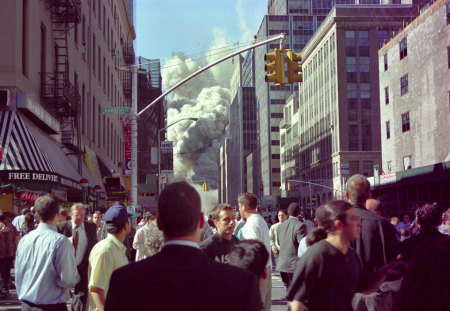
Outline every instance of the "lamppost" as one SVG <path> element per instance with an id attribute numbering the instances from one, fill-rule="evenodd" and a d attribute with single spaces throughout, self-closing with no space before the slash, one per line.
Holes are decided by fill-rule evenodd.
<path id="1" fill-rule="evenodd" d="M 83 189 L 83 203 L 82 201 L 84 208 L 87 204 L 87 190 L 89 185 L 89 181 L 85 178 L 83 178 L 80 180 L 80 184 Z"/>
<path id="2" fill-rule="evenodd" d="M 161 179 L 161 146 L 160 133 L 170 127 L 182 121 L 188 121 L 188 120 L 192 121 L 196 121 L 199 119 L 197 118 L 191 117 L 193 118 L 183 118 L 176 121 L 158 130 L 158 195 L 161 191 L 161 184 L 162 186 Z"/>

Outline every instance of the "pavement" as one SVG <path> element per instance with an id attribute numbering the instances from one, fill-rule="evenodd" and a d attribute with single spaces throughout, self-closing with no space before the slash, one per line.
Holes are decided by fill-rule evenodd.
<path id="1" fill-rule="evenodd" d="M 272 306 L 271 311 L 286 311 L 287 309 L 286 304 L 287 306 L 287 301 L 284 299 L 285 295 L 285 290 L 279 272 L 272 271 Z M 0 311 L 6 310 L 10 311 L 17 310 L 21 310 L 21 304 L 17 297 L 17 291 L 14 289 L 10 289 L 10 296 L 6 298 L 0 298 Z M 70 306 L 68 303 L 68 310 L 71 311 Z"/>

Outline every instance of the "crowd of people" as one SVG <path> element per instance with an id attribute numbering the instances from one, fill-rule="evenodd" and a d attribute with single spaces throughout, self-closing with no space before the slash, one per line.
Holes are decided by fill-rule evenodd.
<path id="1" fill-rule="evenodd" d="M 437 204 L 427 203 L 417 208 L 413 222 L 406 214 L 400 222 L 382 217 L 381 202 L 370 197 L 370 184 L 364 176 L 354 175 L 347 181 L 346 201 L 330 201 L 316 209 L 314 220 L 306 219 L 298 203 L 291 203 L 287 209 L 279 209 L 275 223 L 259 214 L 257 197 L 249 192 L 238 195 L 238 212 L 227 203 L 219 204 L 206 216 L 202 212 L 200 195 L 186 181 L 168 184 L 158 198 L 158 213 L 146 212 L 135 231 L 131 224 L 131 216 L 120 202 L 116 202 L 102 215 L 99 211 L 88 217 L 83 204 L 73 204 L 69 217 L 59 206 L 57 198 L 50 194 L 38 198 L 31 210 L 26 209 L 9 224 L 0 211 L 0 271 L 3 281 L 2 296 L 8 296 L 11 270 L 14 260 L 17 291 L 23 310 L 66 310 L 69 301 L 73 310 L 271 310 L 272 270 L 278 271 L 284 283 L 289 310 L 343 310 L 347 311 L 378 310 L 408 311 L 421 310 L 450 311 L 450 209 L 443 211 Z"/>

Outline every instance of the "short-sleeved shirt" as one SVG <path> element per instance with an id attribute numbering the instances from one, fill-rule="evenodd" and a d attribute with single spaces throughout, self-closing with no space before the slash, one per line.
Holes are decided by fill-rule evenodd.
<path id="1" fill-rule="evenodd" d="M 200 243 L 200 247 L 202 251 L 206 253 L 208 257 L 218 262 L 225 263 L 229 263 L 228 255 L 233 245 L 239 241 L 236 236 L 232 235 L 231 241 L 222 237 L 220 234 L 217 233 L 209 237 L 204 241 Z"/>
<path id="2" fill-rule="evenodd" d="M 94 287 L 104 290 L 105 298 L 107 295 L 109 283 L 112 273 L 117 269 L 128 264 L 128 261 L 125 253 L 126 249 L 125 245 L 117 239 L 114 235 L 108 234 L 107 238 L 97 243 L 92 249 L 89 258 L 89 269 L 88 273 L 89 277 L 89 288 Z M 92 299 L 91 295 L 89 295 L 89 310 L 97 310 L 97 309 Z"/>
<path id="3" fill-rule="evenodd" d="M 359 257 L 353 249 L 349 248 L 346 254 L 344 254 L 325 240 L 321 240 L 310 247 L 300 260 L 295 271 L 291 285 L 287 294 L 287 298 L 291 301 L 296 300 L 301 302 L 307 307 L 309 311 L 314 311 L 318 310 L 323 311 L 331 310 L 336 311 L 352 311 L 352 298 L 359 288 L 361 283 L 365 277 Z"/>

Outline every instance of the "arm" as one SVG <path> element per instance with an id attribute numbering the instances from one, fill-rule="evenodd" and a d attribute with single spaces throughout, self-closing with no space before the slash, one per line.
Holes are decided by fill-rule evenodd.
<path id="1" fill-rule="evenodd" d="M 141 248 L 145 247 L 144 240 L 144 236 L 142 228 L 136 232 L 132 245 L 133 248 L 137 250 Z"/>
<path id="2" fill-rule="evenodd" d="M 269 233 L 269 235 L 271 248 L 273 252 L 273 253 L 277 254 L 278 252 L 276 232 L 275 228 L 277 227 L 274 225 L 270 228 Z"/>
<path id="3" fill-rule="evenodd" d="M 301 223 L 301 225 L 296 232 L 296 239 L 298 244 L 300 244 L 300 242 L 304 236 L 305 237 L 307 234 L 307 228 L 305 224 L 303 223 Z"/>
<path id="4" fill-rule="evenodd" d="M 58 285 L 63 288 L 70 288 L 75 286 L 79 282 L 80 278 L 78 274 L 77 267 L 75 261 L 74 249 L 72 245 L 66 237 L 61 239 L 62 242 L 57 246 L 54 264 L 56 269 L 58 278 L 56 281 Z"/>
<path id="5" fill-rule="evenodd" d="M 296 300 L 292 300 L 294 301 L 289 302 L 290 310 L 293 311 L 304 311 L 305 309 L 305 307 L 302 302 Z"/>
<path id="6" fill-rule="evenodd" d="M 106 299 L 104 295 L 104 290 L 101 289 L 93 286 L 90 289 L 90 293 L 95 305 L 99 311 L 104 311 L 105 303 Z"/>
<path id="7" fill-rule="evenodd" d="M 369 294 L 377 290 L 380 286 L 385 280 L 387 276 L 394 276 L 398 277 L 400 274 L 400 269 L 404 268 L 404 264 L 400 261 L 393 261 L 387 265 L 378 269 L 377 271 L 370 275 L 365 277 L 362 283 L 361 288 L 361 292 L 364 294 Z"/>

